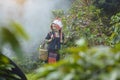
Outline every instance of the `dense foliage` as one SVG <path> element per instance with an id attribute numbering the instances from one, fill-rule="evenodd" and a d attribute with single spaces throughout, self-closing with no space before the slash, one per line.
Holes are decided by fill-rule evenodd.
<path id="1" fill-rule="evenodd" d="M 119 26 L 118 24 L 120 23 L 119 20 L 119 13 L 116 12 L 119 12 L 118 5 L 115 6 L 117 7 L 113 7 L 114 9 L 115 11 L 116 9 L 115 13 L 111 13 L 113 12 L 112 9 L 109 13 L 105 14 L 105 13 L 109 11 L 103 9 L 105 8 L 104 6 L 100 7 L 97 7 L 103 4 L 107 4 L 107 0 L 97 1 L 99 0 L 75 0 L 68 14 L 63 17 L 62 17 L 64 24 L 64 31 L 67 37 L 69 37 L 70 41 L 73 42 L 73 41 L 82 37 L 86 38 L 88 43 L 89 43 L 89 46 L 102 45 L 107 45 L 111 46 L 111 44 L 116 44 L 116 41 L 117 41 L 117 44 L 120 41 L 119 36 Z M 116 1 L 110 0 L 110 4 L 116 5 L 114 4 L 118 4 L 120 3 Z M 68 42 L 70 43 L 66 44 L 70 46 L 72 43 Z M 108 8 L 112 7 L 112 5 L 108 5 L 111 6 L 109 7 Z M 116 34 L 117 38 L 115 38 L 115 36 Z M 116 30 L 117 28 L 117 32 Z M 115 33 L 115 35 L 113 34 Z M 116 40 L 114 39 L 118 39 Z M 115 3 L 112 3 L 113 2 Z"/>
<path id="2" fill-rule="evenodd" d="M 111 44 L 114 44 L 112 45 L 120 43 L 120 13 L 115 14 L 117 15 L 112 16 L 111 21 L 113 32 L 111 36 Z"/>
<path id="3" fill-rule="evenodd" d="M 116 45 L 116 47 L 112 48 L 107 47 L 103 46 L 91 47 L 87 47 L 87 45 L 83 39 L 82 39 L 75 42 L 79 45 L 75 47 L 70 47 L 65 50 L 66 58 L 65 58 L 59 62 L 54 64 L 44 65 L 46 66 L 42 67 L 41 68 L 36 70 L 35 73 L 31 74 L 28 75 L 29 80 L 40 80 L 38 79 L 47 80 L 118 80 L 120 79 L 119 74 L 120 76 L 120 69 L 119 71 L 120 66 L 119 61 L 120 63 L 120 45 Z M 35 74 L 37 75 L 34 75 Z"/>
<path id="4" fill-rule="evenodd" d="M 102 21 L 102 17 L 100 16 L 101 10 L 97 8 L 91 4 L 87 5 L 83 5 L 81 1 L 77 0 L 73 3 L 72 9 L 71 7 L 69 14 L 67 16 L 63 17 L 64 25 L 65 23 L 64 31 L 66 34 L 70 39 L 74 39 L 73 41 L 82 37 L 86 38 L 89 44 L 89 46 L 99 45 L 104 44 L 102 45 L 106 45 L 108 44 L 107 40 L 108 38 L 104 32 L 104 29 Z"/>
<path id="5" fill-rule="evenodd" d="M 12 60 L 21 68 L 24 73 L 31 73 L 32 72 L 37 68 L 41 67 L 43 63 L 43 61 L 39 60 L 38 57 L 36 58 L 32 56 L 27 56 L 23 57 L 24 59 L 25 60 L 20 60 L 17 58 L 13 58 Z"/>
<path id="6" fill-rule="evenodd" d="M 109 15 L 113 15 L 119 12 L 120 10 L 120 2 L 117 0 L 94 0 L 94 5 L 95 5 L 100 8 L 102 8 L 105 14 Z"/>

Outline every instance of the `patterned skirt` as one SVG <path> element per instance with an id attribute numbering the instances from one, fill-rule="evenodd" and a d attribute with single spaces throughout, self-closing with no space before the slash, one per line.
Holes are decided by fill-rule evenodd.
<path id="1" fill-rule="evenodd" d="M 59 54 L 55 52 L 49 52 L 48 55 L 48 63 L 56 63 L 59 59 Z"/>

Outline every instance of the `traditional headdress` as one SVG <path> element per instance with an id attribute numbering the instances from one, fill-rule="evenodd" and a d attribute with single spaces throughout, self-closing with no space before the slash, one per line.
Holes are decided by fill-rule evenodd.
<path id="1" fill-rule="evenodd" d="M 59 30 L 62 29 L 63 26 L 60 18 L 56 18 L 52 23 L 56 24 L 58 26 L 56 26 Z M 52 26 L 51 27 L 52 29 Z"/>

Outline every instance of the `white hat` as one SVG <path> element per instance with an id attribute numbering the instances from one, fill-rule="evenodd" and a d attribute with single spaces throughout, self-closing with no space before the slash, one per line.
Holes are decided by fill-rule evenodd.
<path id="1" fill-rule="evenodd" d="M 61 29 L 63 27 L 62 23 L 60 19 L 56 19 L 51 23 L 57 24 Z"/>

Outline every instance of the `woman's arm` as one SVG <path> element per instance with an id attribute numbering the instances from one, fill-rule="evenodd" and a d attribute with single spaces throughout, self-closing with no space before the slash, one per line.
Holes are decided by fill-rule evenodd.
<path id="1" fill-rule="evenodd" d="M 53 39 L 53 34 L 50 33 L 52 32 L 48 33 L 45 39 L 46 42 L 48 43 L 52 41 Z"/>
<path id="2" fill-rule="evenodd" d="M 48 43 L 52 41 L 52 39 L 46 39 L 44 40 Z"/>

